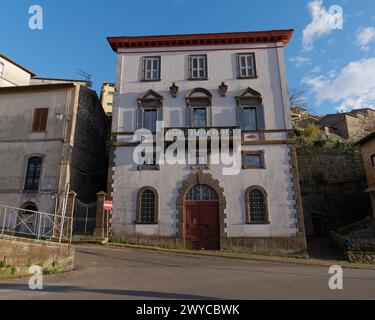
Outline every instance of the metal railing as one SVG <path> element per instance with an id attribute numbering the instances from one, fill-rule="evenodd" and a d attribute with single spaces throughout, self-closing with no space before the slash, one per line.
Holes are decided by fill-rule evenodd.
<path id="1" fill-rule="evenodd" d="M 59 215 L 37 211 L 23 209 L 0 205 L 0 235 L 4 235 L 17 236 L 43 240 L 55 241 L 60 243 L 65 242 L 71 243 L 72 238 L 73 222 L 74 219 L 63 215 Z"/>

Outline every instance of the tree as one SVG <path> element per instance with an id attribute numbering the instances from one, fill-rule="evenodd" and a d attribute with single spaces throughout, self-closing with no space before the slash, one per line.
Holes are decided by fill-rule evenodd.
<path id="1" fill-rule="evenodd" d="M 308 104 L 305 97 L 305 93 L 306 92 L 293 89 L 292 89 L 288 91 L 290 106 L 292 108 L 296 108 L 301 109 L 304 111 L 308 111 Z"/>

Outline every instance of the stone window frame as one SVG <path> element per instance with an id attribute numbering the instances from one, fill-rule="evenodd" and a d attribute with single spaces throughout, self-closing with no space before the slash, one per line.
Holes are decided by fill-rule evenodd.
<path id="1" fill-rule="evenodd" d="M 246 190 L 245 194 L 245 198 L 246 218 L 246 224 L 251 225 L 269 225 L 270 223 L 269 213 L 268 202 L 268 196 L 266 191 L 263 187 L 259 186 L 251 186 Z M 263 193 L 264 197 L 264 202 L 266 219 L 262 222 L 257 222 L 251 221 L 251 217 L 250 206 L 249 196 L 252 191 L 259 191 Z"/>
<path id="2" fill-rule="evenodd" d="M 258 73 L 256 61 L 256 57 L 255 52 L 247 52 L 245 53 L 237 53 L 236 55 L 237 73 L 237 79 L 241 80 L 242 79 L 254 79 L 258 78 Z M 254 74 L 250 76 L 242 76 L 241 73 L 241 61 L 240 63 L 241 56 L 250 56 L 253 58 L 254 70 Z"/>
<path id="3" fill-rule="evenodd" d="M 213 97 L 210 91 L 206 89 L 201 87 L 197 87 L 189 91 L 186 96 L 186 127 L 193 128 L 201 128 L 199 127 L 193 127 L 192 122 L 193 108 L 206 108 L 206 128 L 212 127 L 213 120 L 212 117 L 212 99 Z M 195 94 L 202 94 L 196 97 Z"/>
<path id="4" fill-rule="evenodd" d="M 157 154 L 158 153 L 154 152 L 155 163 L 153 164 L 147 164 L 145 163 L 141 165 L 138 165 L 137 170 L 140 171 L 160 171 L 160 164 L 156 163 L 158 159 L 157 158 Z"/>
<path id="5" fill-rule="evenodd" d="M 188 58 L 188 80 L 191 81 L 204 81 L 208 80 L 208 55 L 206 54 L 196 54 L 194 55 L 189 55 Z M 205 71 L 205 75 L 204 77 L 200 77 L 194 78 L 193 75 L 192 64 L 193 58 L 197 58 L 198 57 L 204 57 L 205 59 L 205 67 L 204 65 Z"/>
<path id="6" fill-rule="evenodd" d="M 265 152 L 264 150 L 260 150 L 258 151 L 242 151 L 242 168 L 243 170 L 256 169 L 266 169 L 265 158 Z M 261 162 L 260 166 L 251 166 L 247 164 L 247 162 L 246 157 L 249 155 L 259 155 L 261 160 Z"/>
<path id="7" fill-rule="evenodd" d="M 136 219 L 136 224 L 141 225 L 155 225 L 159 224 L 159 195 L 157 191 L 154 187 L 149 186 L 145 186 L 138 190 L 137 194 L 137 198 Z M 142 222 L 141 217 L 141 204 L 142 194 L 146 191 L 150 191 L 154 193 L 155 199 L 155 212 L 154 221 L 152 222 Z"/>
<path id="8" fill-rule="evenodd" d="M 24 177 L 23 177 L 21 189 L 23 193 L 28 193 L 32 194 L 40 192 L 42 189 L 42 183 L 44 176 L 44 171 L 46 156 L 43 154 L 34 153 L 36 154 L 31 154 L 27 155 L 24 159 Z M 32 159 L 33 158 L 40 158 L 41 160 L 41 172 L 40 172 L 38 188 L 37 190 L 30 190 L 26 189 L 26 181 L 30 159 Z"/>
<path id="9" fill-rule="evenodd" d="M 156 110 L 157 116 L 157 121 L 162 121 L 163 119 L 163 109 L 164 97 L 153 90 L 151 89 L 146 92 L 140 96 L 138 98 L 138 108 L 136 114 L 136 129 L 138 130 L 143 128 L 143 126 L 144 114 L 145 110 Z M 154 135 L 157 132 L 153 132 Z"/>
<path id="10" fill-rule="evenodd" d="M 142 82 L 160 82 L 161 80 L 161 56 L 146 56 L 142 57 Z M 146 79 L 146 63 L 147 59 L 157 59 L 159 60 L 158 69 L 158 76 L 160 76 L 156 79 Z"/>
<path id="11" fill-rule="evenodd" d="M 194 170 L 200 169 L 205 170 L 209 170 L 211 166 L 211 155 L 209 151 L 207 154 L 207 163 L 205 164 L 201 164 L 195 163 L 197 164 L 191 164 L 191 169 Z M 200 157 L 199 156 L 199 151 L 197 151 L 196 154 L 196 158 Z"/>

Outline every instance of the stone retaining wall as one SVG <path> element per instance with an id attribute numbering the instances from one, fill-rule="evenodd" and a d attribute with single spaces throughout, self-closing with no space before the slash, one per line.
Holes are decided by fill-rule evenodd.
<path id="1" fill-rule="evenodd" d="M 50 273 L 73 270 L 74 266 L 75 247 L 68 244 L 60 244 L 52 242 L 9 236 L 0 236 L 0 278 L 5 276 L 22 276 L 27 275 L 29 267 L 33 265 L 41 265 L 46 273 L 50 272 Z"/>

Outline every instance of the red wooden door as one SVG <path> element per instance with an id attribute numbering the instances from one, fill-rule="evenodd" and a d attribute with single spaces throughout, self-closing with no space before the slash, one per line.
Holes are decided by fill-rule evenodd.
<path id="1" fill-rule="evenodd" d="M 220 249 L 220 233 L 219 210 L 218 201 L 185 201 L 185 243 L 187 248 L 192 249 L 199 249 L 216 250 Z"/>

